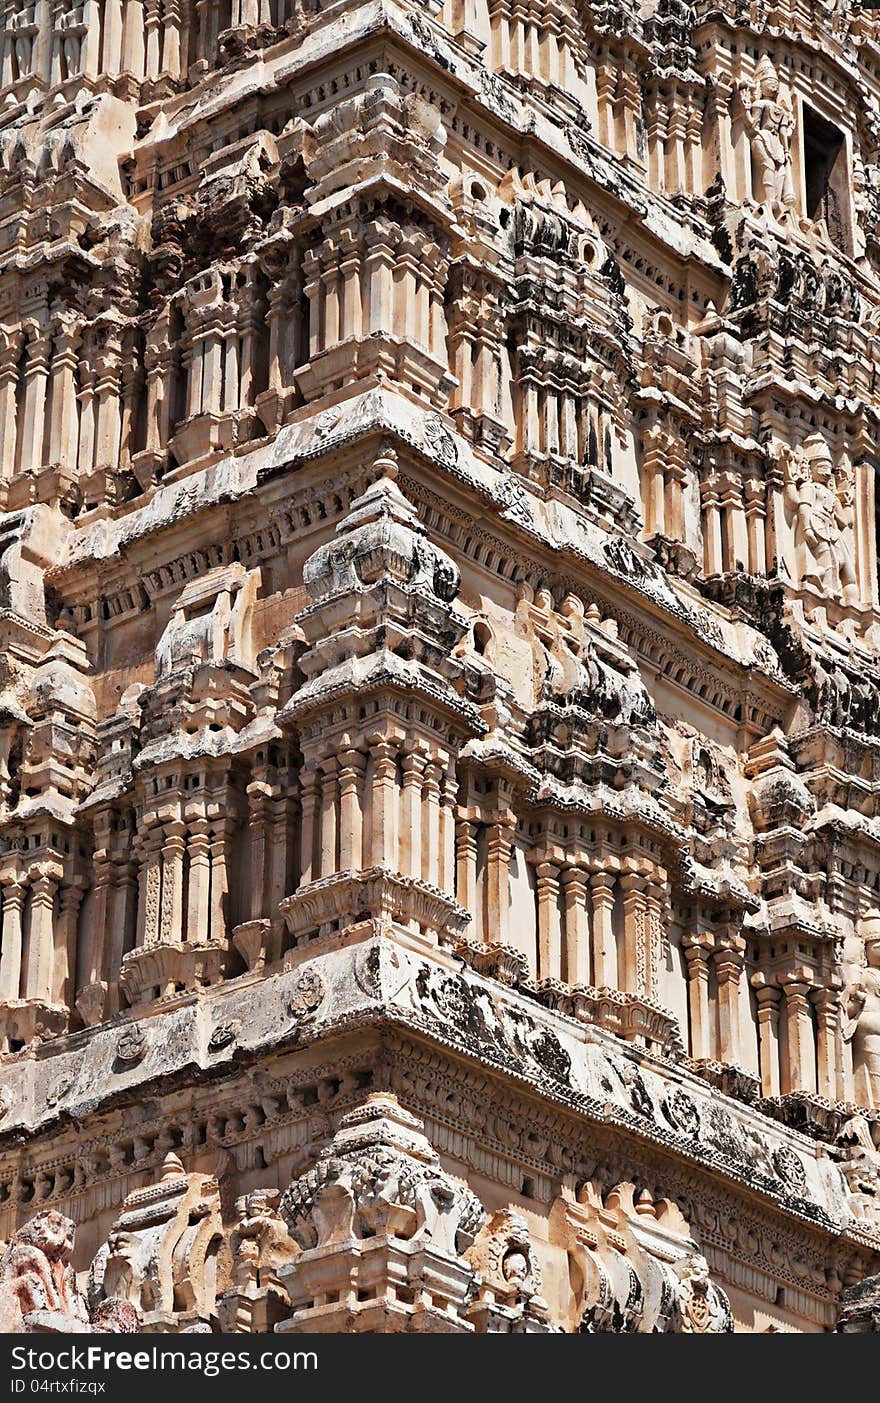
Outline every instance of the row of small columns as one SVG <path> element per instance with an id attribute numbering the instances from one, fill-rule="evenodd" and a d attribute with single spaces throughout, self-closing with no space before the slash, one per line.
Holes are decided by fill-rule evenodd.
<path id="1" fill-rule="evenodd" d="M 645 530 L 647 535 L 662 534 L 674 540 L 684 540 L 683 492 L 687 476 L 688 449 L 686 443 L 679 437 L 656 426 L 643 436 L 643 499 L 646 521 Z"/>
<path id="2" fill-rule="evenodd" d="M 446 267 L 435 246 L 433 259 L 429 253 L 429 236 L 409 235 L 387 218 L 374 219 L 368 227 L 369 238 L 364 244 L 349 228 L 337 228 L 316 251 L 310 251 L 304 259 L 305 291 L 309 304 L 309 338 L 311 359 L 345 339 L 391 332 L 438 355 L 445 346 L 446 325 L 443 301 Z"/>
<path id="3" fill-rule="evenodd" d="M 131 73 L 135 78 L 180 77 L 181 65 L 182 0 L 83 0 L 82 19 L 78 21 L 75 8 L 59 9 L 47 0 L 37 0 L 33 24 L 5 28 L 0 59 L 0 87 L 32 77 L 40 78 L 52 87 L 79 75 L 93 79 L 103 74 Z"/>
<path id="4" fill-rule="evenodd" d="M 337 873 L 379 865 L 451 891 L 454 867 L 454 833 L 455 775 L 449 757 L 410 746 L 402 755 L 402 784 L 398 784 L 399 743 L 381 737 L 368 739 L 369 753 L 352 746 L 307 763 L 301 772 L 302 800 L 302 881 L 303 885 Z M 365 792 L 368 758 L 372 765 L 370 795 Z M 369 798 L 369 834 L 365 833 L 364 812 Z"/>
<path id="5" fill-rule="evenodd" d="M 145 814 L 142 834 L 138 842 L 140 860 L 137 941 L 138 948 L 159 943 L 178 943 L 183 940 L 196 945 L 223 940 L 226 934 L 225 898 L 228 890 L 227 862 L 228 844 L 225 817 L 208 817 L 203 805 L 187 805 L 182 818 L 155 811 Z M 184 860 L 187 864 L 187 904 L 184 912 Z"/>
<path id="6" fill-rule="evenodd" d="M 724 476 L 701 485 L 705 572 L 709 575 L 728 572 L 740 568 L 756 574 L 764 574 L 771 554 L 768 550 L 767 531 L 767 506 L 764 483 L 758 478 L 743 479 Z"/>
<path id="7" fill-rule="evenodd" d="M 563 953 L 565 983 L 598 987 L 617 987 L 626 992 L 656 998 L 655 976 L 662 917 L 662 886 L 641 874 L 628 872 L 593 871 L 577 865 L 563 866 L 544 861 L 536 865 L 538 921 L 537 977 L 555 979 L 563 978 Z M 618 893 L 622 904 L 623 941 L 618 951 L 614 914 Z M 561 887 L 565 915 L 560 929 L 558 898 Z"/>
<path id="8" fill-rule="evenodd" d="M 801 969 L 773 977 L 757 972 L 750 980 L 756 992 L 762 1089 L 764 1096 L 774 1096 L 796 1090 L 816 1091 L 832 1100 L 852 1100 L 852 1080 L 843 1055 L 840 984 L 835 980 L 818 985 L 811 970 Z M 788 1063 L 788 1085 L 782 1085 L 780 1061 L 779 1021 L 783 1003 L 786 1015 L 786 1048 Z"/>
<path id="9" fill-rule="evenodd" d="M 539 78 L 568 92 L 585 94 L 585 86 L 579 78 L 573 54 L 584 42 L 572 17 L 560 11 L 553 12 L 540 5 L 531 5 L 520 0 L 491 0 L 490 11 L 493 39 L 493 66 L 529 77 Z"/>
<path id="10" fill-rule="evenodd" d="M 108 467 L 117 462 L 123 429 L 123 396 L 131 381 L 131 366 L 124 363 L 121 340 L 112 327 L 100 327 L 100 346 L 94 338 L 84 350 L 80 332 L 72 321 L 61 321 L 50 331 L 21 332 L 10 337 L 0 351 L 0 475 L 5 476 L 50 464 L 86 473 L 97 467 Z"/>
<path id="11" fill-rule="evenodd" d="M 54 863 L 41 863 L 23 873 L 5 874 L 0 878 L 2 893 L 2 942 L 0 946 L 0 1002 L 30 999 L 53 1002 L 62 994 L 75 946 L 76 920 L 82 893 L 77 885 L 67 885 L 62 896 L 59 930 L 55 930 L 56 896 L 63 874 L 61 866 Z M 30 894 L 26 930 L 23 916 L 28 890 Z M 56 961 L 56 935 L 62 958 Z"/>
<path id="12" fill-rule="evenodd" d="M 740 1061 L 740 994 L 746 941 L 734 932 L 718 937 L 708 932 L 685 934 L 682 941 L 687 967 L 691 1044 L 691 1054 L 696 1060 L 718 1059 L 734 1064 Z M 713 1025 L 710 1017 L 709 981 L 710 961 L 714 964 L 717 988 L 718 1030 L 719 1048 L 714 1048 Z"/>
<path id="13" fill-rule="evenodd" d="M 703 96 L 701 88 L 699 102 L 695 102 L 693 89 L 689 85 L 672 84 L 661 96 L 655 89 L 646 104 L 646 137 L 649 179 L 653 188 L 673 194 L 698 189 L 700 173 L 698 165 L 702 152 L 703 114 Z"/>

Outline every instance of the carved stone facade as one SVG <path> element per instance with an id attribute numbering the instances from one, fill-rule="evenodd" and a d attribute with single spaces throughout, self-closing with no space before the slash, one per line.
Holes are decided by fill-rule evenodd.
<path id="1" fill-rule="evenodd" d="M 6 1329 L 587 1333 L 868 1332 L 880 1317 L 880 456 L 880 17 L 842 0 L 586 0 L 521 11 L 504 0 L 302 4 L 297 0 L 0 0 L 0 1237 L 0 1314 Z"/>

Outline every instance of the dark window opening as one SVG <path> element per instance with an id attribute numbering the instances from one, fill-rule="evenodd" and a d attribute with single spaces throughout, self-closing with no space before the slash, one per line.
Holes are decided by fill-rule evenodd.
<path id="1" fill-rule="evenodd" d="M 852 248 L 849 206 L 849 176 L 845 138 L 840 130 L 805 104 L 803 111 L 804 167 L 807 217 L 814 221 L 824 220 L 832 242 L 843 252 L 849 254 Z"/>

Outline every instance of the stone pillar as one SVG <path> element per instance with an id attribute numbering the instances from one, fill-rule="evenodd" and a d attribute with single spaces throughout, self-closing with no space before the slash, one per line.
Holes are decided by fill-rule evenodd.
<path id="1" fill-rule="evenodd" d="M 183 938 L 183 867 L 185 848 L 185 826 L 179 819 L 164 824 L 164 839 L 162 843 L 162 894 L 161 899 L 160 938 L 162 942 L 180 943 Z"/>
<path id="2" fill-rule="evenodd" d="M 123 56 L 122 61 L 123 71 L 132 73 L 136 78 L 143 78 L 145 70 L 145 7 L 142 0 L 126 0 L 123 40 Z"/>
<path id="3" fill-rule="evenodd" d="M 40 866 L 30 874 L 31 897 L 29 910 L 26 967 L 24 973 L 23 997 L 51 1002 L 54 958 L 55 949 L 54 934 L 55 895 L 61 874 L 60 869 Z"/>
<path id="4" fill-rule="evenodd" d="M 122 65 L 123 16 L 122 11 L 122 0 L 104 0 L 103 11 L 101 65 L 102 73 L 109 75 L 116 75 L 121 71 Z"/>
<path id="5" fill-rule="evenodd" d="M 396 748 L 383 737 L 373 738 L 373 794 L 371 844 L 371 865 L 386 867 L 396 871 L 398 864 Z"/>
<path id="6" fill-rule="evenodd" d="M 49 370 L 49 337 L 41 334 L 32 337 L 28 342 L 25 372 L 24 397 L 19 420 L 16 447 L 16 470 L 20 471 L 41 467 L 46 394 Z"/>
<path id="7" fill-rule="evenodd" d="M 558 903 L 560 869 L 557 865 L 547 862 L 541 862 L 536 866 L 537 880 L 538 973 L 539 979 L 561 979 L 561 934 Z"/>
<path id="8" fill-rule="evenodd" d="M 318 797 L 318 789 L 316 768 L 312 762 L 307 762 L 300 771 L 301 819 L 301 884 L 306 885 L 314 881 L 317 875 L 316 866 L 316 825 L 315 820 Z"/>
<path id="9" fill-rule="evenodd" d="M 800 1090 L 816 1091 L 815 1065 L 815 1047 L 810 996 L 812 991 L 810 983 L 802 976 L 806 973 L 801 971 L 781 977 L 781 981 L 786 1002 L 789 1085 L 782 1087 L 783 1092 Z"/>
<path id="10" fill-rule="evenodd" d="M 264 914 L 264 898 L 266 883 L 267 857 L 267 797 L 271 790 L 269 785 L 262 780 L 255 779 L 247 786 L 246 793 L 248 804 L 250 839 L 250 886 L 247 910 L 251 920 L 260 919 Z"/>
<path id="11" fill-rule="evenodd" d="M 425 757 L 415 749 L 411 748 L 406 753 L 403 764 L 403 781 L 401 811 L 400 850 L 400 868 L 403 873 L 418 878 L 422 876 L 422 779 L 426 764 Z"/>
<path id="12" fill-rule="evenodd" d="M 108 1014 L 118 1011 L 120 1004 L 120 992 L 118 980 L 123 958 L 127 951 L 128 937 L 136 924 L 138 908 L 138 867 L 127 852 L 117 856 L 115 867 L 116 874 L 113 890 L 112 916 L 108 938 L 106 942 L 103 975 L 108 984 L 107 1007 Z"/>
<path id="13" fill-rule="evenodd" d="M 97 357 L 94 388 L 96 399 L 95 467 L 114 469 L 118 462 L 121 434 L 120 378 L 122 352 L 118 333 L 107 330 Z"/>
<path id="14" fill-rule="evenodd" d="M 715 943 L 712 934 L 703 932 L 685 935 L 682 940 L 687 965 L 691 1055 L 696 1061 L 710 1058 L 713 1052 L 709 1002 L 709 958 Z"/>
<path id="15" fill-rule="evenodd" d="M 161 833 L 152 827 L 145 833 L 141 843 L 141 859 L 139 877 L 140 890 L 139 895 L 138 947 L 156 944 L 160 935 L 160 904 L 162 879 L 161 864 Z"/>
<path id="16" fill-rule="evenodd" d="M 812 999 L 816 1011 L 818 1094 L 834 1101 L 845 1099 L 845 1089 L 843 1083 L 843 1056 L 840 989 L 835 987 L 825 987 L 813 990 Z"/>
<path id="17" fill-rule="evenodd" d="M 62 321 L 55 334 L 51 371 L 51 381 L 49 441 L 49 462 L 72 470 L 76 467 L 78 444 L 78 407 L 76 381 L 79 347 L 82 341 L 77 331 L 68 321 Z"/>
<path id="18" fill-rule="evenodd" d="M 507 944 L 509 937 L 510 861 L 512 846 L 514 815 L 506 808 L 499 807 L 506 796 L 503 785 L 499 783 L 497 798 L 499 808 L 492 814 L 487 836 L 486 905 L 486 942 L 492 944 Z"/>
<path id="19" fill-rule="evenodd" d="M 454 760 L 451 756 L 447 759 L 440 800 L 440 887 L 452 895 L 455 889 L 455 817 L 457 805 L 457 783 Z"/>
<path id="20" fill-rule="evenodd" d="M 225 818 L 217 817 L 212 819 L 210 850 L 211 856 L 210 912 L 209 923 L 209 936 L 212 941 L 223 942 L 226 938 L 228 878 L 227 861 L 227 830 Z"/>
<path id="21" fill-rule="evenodd" d="M 22 911 L 25 895 L 24 883 L 17 877 L 8 877 L 3 880 L 2 895 L 2 941 L 0 945 L 0 1001 L 16 1000 L 20 996 L 22 952 Z"/>
<path id="22" fill-rule="evenodd" d="M 644 878 L 636 874 L 625 874 L 619 879 L 623 897 L 624 927 L 622 968 L 618 971 L 620 987 L 626 992 L 635 994 L 646 993 L 646 954 L 647 926 L 644 887 Z"/>
<path id="23" fill-rule="evenodd" d="M 199 945 L 206 943 L 209 936 L 209 910 L 211 867 L 210 844 L 207 821 L 203 813 L 190 819 L 187 842 L 188 872 L 186 937 L 189 943 Z"/>
<path id="24" fill-rule="evenodd" d="M 102 975 L 104 945 L 108 937 L 112 906 L 112 884 L 113 868 L 110 849 L 112 834 L 110 816 L 107 812 L 97 815 L 94 822 L 95 846 L 92 857 L 93 885 L 92 917 L 89 928 L 84 934 L 84 946 L 81 958 L 84 986 L 101 979 Z"/>
<path id="25" fill-rule="evenodd" d="M 422 849 L 422 878 L 433 885 L 440 886 L 440 783 L 443 771 L 441 766 L 434 758 L 430 758 L 425 766 L 422 790 L 423 800 Z"/>
<path id="26" fill-rule="evenodd" d="M 718 1050 L 719 1061 L 738 1064 L 740 1059 L 740 1009 L 739 1004 L 745 942 L 740 936 L 730 935 L 720 939 L 714 957 L 718 992 L 719 1036 L 720 1046 Z"/>
<path id="27" fill-rule="evenodd" d="M 337 870 L 338 820 L 338 795 L 337 760 L 335 756 L 328 756 L 319 763 L 322 774 L 321 785 L 320 827 L 320 877 L 332 876 Z"/>
<path id="28" fill-rule="evenodd" d="M 597 872 L 590 879 L 592 902 L 592 961 L 593 979 L 597 988 L 615 987 L 617 982 L 617 961 L 613 921 L 615 877 L 606 872 Z"/>
<path id="29" fill-rule="evenodd" d="M 161 66 L 163 72 L 173 79 L 179 78 L 182 72 L 181 37 L 181 12 L 179 0 L 163 0 L 163 9 L 164 25 Z M 216 3 L 213 8 L 216 15 Z"/>
<path id="30" fill-rule="evenodd" d="M 339 867 L 341 871 L 360 870 L 363 866 L 363 831 L 361 794 L 365 765 L 364 757 L 352 748 L 345 748 L 339 758 L 338 780 L 340 799 Z"/>
<path id="31" fill-rule="evenodd" d="M 477 908 L 477 881 L 478 825 L 465 819 L 459 819 L 456 824 L 455 836 L 456 844 L 456 898 L 461 906 L 476 916 Z"/>
<path id="32" fill-rule="evenodd" d="M 22 333 L 2 333 L 4 340 L 0 348 L 0 478 L 9 478 L 15 470 L 17 426 L 16 403 L 18 381 L 20 368 L 19 364 L 23 339 Z"/>
<path id="33" fill-rule="evenodd" d="M 81 876 L 77 876 L 63 885 L 61 891 L 51 999 L 54 1003 L 61 1003 L 72 1009 L 75 1001 L 78 921 L 79 913 L 84 893 L 85 879 Z M 100 968 L 96 977 L 100 979 Z"/>
<path id="34" fill-rule="evenodd" d="M 564 870 L 563 879 L 565 910 L 565 978 L 568 985 L 588 985 L 590 981 L 590 959 L 587 896 L 588 877 L 584 870 L 571 867 Z"/>

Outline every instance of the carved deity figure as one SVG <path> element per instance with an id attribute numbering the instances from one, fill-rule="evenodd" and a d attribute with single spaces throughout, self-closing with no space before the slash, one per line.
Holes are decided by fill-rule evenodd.
<path id="1" fill-rule="evenodd" d="M 245 1295 L 251 1294 L 264 1287 L 272 1287 L 282 1295 L 286 1295 L 277 1277 L 278 1268 L 288 1263 L 297 1251 L 297 1246 L 290 1236 L 278 1210 L 281 1194 L 278 1190 L 258 1190 L 236 1200 L 237 1222 L 232 1231 L 230 1242 L 232 1257 L 232 1281 L 234 1286 Z"/>
<path id="2" fill-rule="evenodd" d="M 812 435 L 803 448 L 794 448 L 787 458 L 785 499 L 794 531 L 797 577 L 801 586 L 811 587 L 823 594 L 850 603 L 858 601 L 858 589 L 852 548 L 853 494 L 851 487 L 839 494 L 835 487 L 833 463 L 827 445 L 821 435 Z"/>
<path id="3" fill-rule="evenodd" d="M 774 209 L 794 206 L 796 202 L 791 172 L 791 145 L 794 128 L 794 119 L 789 101 L 780 91 L 779 78 L 772 62 L 766 54 L 758 65 L 754 87 L 744 83 L 739 87 L 757 175 L 755 194 L 761 203 L 768 203 Z"/>
<path id="4" fill-rule="evenodd" d="M 730 1306 L 726 1294 L 712 1282 L 705 1257 L 693 1253 L 675 1264 L 674 1272 L 678 1280 L 677 1298 L 671 1328 L 677 1333 L 731 1333 L 733 1328 Z"/>
<path id="5" fill-rule="evenodd" d="M 137 1311 L 126 1302 L 113 1299 L 104 1301 L 101 1308 L 90 1316 L 86 1300 L 77 1288 L 76 1277 L 71 1261 L 75 1235 L 75 1223 L 55 1210 L 39 1212 L 16 1232 L 0 1258 L 0 1331 L 7 1333 L 131 1333 L 139 1331 Z"/>
<path id="6" fill-rule="evenodd" d="M 88 1312 L 84 1301 L 77 1290 L 74 1271 L 70 1263 L 75 1231 L 72 1221 L 57 1212 L 45 1212 L 37 1215 L 17 1231 L 0 1260 L 0 1330 L 19 1333 L 28 1329 L 30 1316 L 37 1312 L 52 1312 L 60 1321 L 67 1317 L 81 1327 L 88 1324 Z"/>
<path id="7" fill-rule="evenodd" d="M 854 1069 L 858 1094 L 865 1097 L 872 1107 L 880 1107 L 880 911 L 873 911 L 863 918 L 861 928 L 864 944 L 866 964 L 858 980 L 846 992 L 846 1011 L 850 1019 L 844 1030 L 844 1039 L 852 1043 Z"/>

